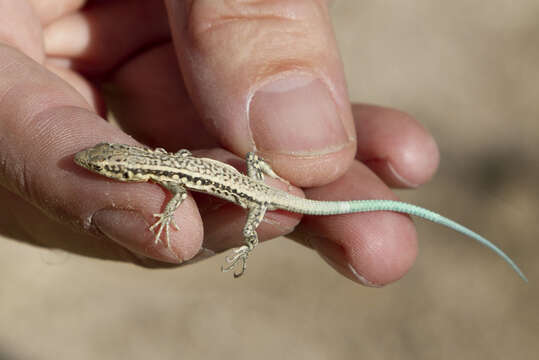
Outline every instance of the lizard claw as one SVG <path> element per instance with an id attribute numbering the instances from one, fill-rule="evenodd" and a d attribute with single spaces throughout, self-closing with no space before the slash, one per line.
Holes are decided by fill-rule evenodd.
<path id="1" fill-rule="evenodd" d="M 227 265 L 221 266 L 221 272 L 228 272 L 235 269 L 239 262 L 241 262 L 241 270 L 238 272 L 234 271 L 233 274 L 235 279 L 243 275 L 245 271 L 247 266 L 246 262 L 251 250 L 249 247 L 244 245 L 242 247 L 235 249 L 233 254 L 225 258 Z"/>
<path id="2" fill-rule="evenodd" d="M 149 227 L 149 230 L 155 234 L 155 244 L 161 243 L 161 235 L 164 229 L 165 230 L 166 240 L 166 244 L 169 249 L 170 247 L 170 239 L 169 230 L 171 223 L 176 230 L 180 230 L 173 217 L 164 213 L 157 213 L 152 216 L 159 218 L 154 224 Z M 156 234 L 154 228 L 159 227 Z"/>

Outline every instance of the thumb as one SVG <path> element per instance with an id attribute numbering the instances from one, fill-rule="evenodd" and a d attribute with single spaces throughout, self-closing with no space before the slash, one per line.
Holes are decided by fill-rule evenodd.
<path id="1" fill-rule="evenodd" d="M 265 157 L 280 175 L 301 186 L 313 186 L 329 182 L 341 175 L 349 166 L 355 153 L 355 132 L 341 64 L 330 21 L 326 1 L 294 0 L 263 2 L 230 2 L 222 0 L 167 1 L 170 22 L 180 66 L 191 98 L 207 127 L 225 147 L 240 155 L 255 149 Z"/>

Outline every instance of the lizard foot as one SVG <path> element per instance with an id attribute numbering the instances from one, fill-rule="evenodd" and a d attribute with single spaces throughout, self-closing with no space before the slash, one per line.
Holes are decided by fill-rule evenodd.
<path id="1" fill-rule="evenodd" d="M 250 246 L 244 245 L 234 250 L 234 253 L 230 256 L 226 257 L 225 260 L 227 264 L 222 266 L 221 269 L 222 272 L 227 272 L 235 269 L 236 265 L 241 261 L 241 269 L 239 272 L 233 271 L 234 278 L 240 277 L 245 271 L 247 266 L 246 262 L 251 250 Z"/>
<path id="2" fill-rule="evenodd" d="M 159 218 L 153 225 L 148 228 L 155 234 L 155 244 L 161 243 L 161 235 L 164 229 L 165 230 L 166 242 L 167 247 L 170 248 L 170 243 L 169 228 L 171 223 L 175 229 L 180 230 L 174 219 L 173 214 L 161 213 L 157 214 L 153 214 L 153 216 Z M 157 233 L 153 230 L 158 227 Z"/>

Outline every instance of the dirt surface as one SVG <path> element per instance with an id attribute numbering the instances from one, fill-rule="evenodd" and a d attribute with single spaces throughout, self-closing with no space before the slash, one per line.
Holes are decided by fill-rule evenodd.
<path id="1" fill-rule="evenodd" d="M 402 198 L 433 209 L 469 225 L 501 246 L 522 268 L 531 280 L 526 286 L 500 259 L 476 244 L 441 227 L 418 221 L 420 253 L 414 269 L 400 282 L 381 289 L 363 288 L 341 277 L 312 252 L 284 238 L 263 244 L 252 258 L 248 274 L 239 281 L 218 272 L 222 256 L 182 269 L 151 271 L 124 264 L 99 261 L 57 251 L 38 249 L 0 238 L 0 359 L 262 359 L 536 359 L 539 352 L 539 229 L 537 217 L 539 210 L 539 21 L 539 2 L 531 0 L 509 1 L 388 1 L 336 1 L 332 7 L 336 30 L 344 60 L 352 100 L 401 108 L 416 117 L 433 133 L 439 143 L 442 157 L 440 171 L 431 183 L 415 191 L 398 193 Z"/>

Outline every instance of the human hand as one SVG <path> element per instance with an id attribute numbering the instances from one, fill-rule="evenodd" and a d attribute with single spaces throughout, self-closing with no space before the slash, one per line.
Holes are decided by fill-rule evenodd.
<path id="1" fill-rule="evenodd" d="M 328 200 L 395 197 L 387 186 L 410 187 L 426 182 L 437 168 L 438 154 L 434 141 L 413 119 L 397 111 L 371 106 L 349 104 L 342 67 L 334 39 L 325 1 L 297 0 L 250 3 L 215 1 L 167 1 L 168 13 L 160 2 L 136 1 L 94 1 L 81 11 L 81 0 L 61 0 L 53 10 L 45 1 L 0 1 L 0 44 L 0 68 L 0 198 L 2 203 L 0 233 L 16 239 L 96 257 L 130 261 L 147 266 L 161 266 L 182 259 L 200 258 L 239 245 L 245 214 L 243 209 L 202 198 L 196 204 L 190 196 L 178 210 L 175 218 L 182 231 L 172 233 L 172 252 L 162 245 L 153 245 L 153 235 L 146 229 L 153 222 L 152 214 L 160 211 L 168 195 L 156 185 L 115 183 L 85 172 L 72 164 L 73 153 L 102 141 L 137 144 L 126 132 L 147 145 L 164 147 L 171 151 L 181 148 L 198 149 L 224 147 L 210 152 L 213 157 L 235 163 L 247 152 L 256 149 L 278 174 L 296 186 L 307 187 L 306 197 Z M 334 267 L 346 277 L 368 284 L 380 285 L 400 278 L 413 263 L 417 251 L 414 228 L 407 216 L 383 212 L 326 217 L 305 217 L 292 237 L 316 249 Z M 261 240 L 291 232 L 300 220 L 297 215 L 272 211 L 257 231 Z M 123 131 L 104 121 L 104 97 Z M 170 28 L 177 50 L 170 43 Z"/>

